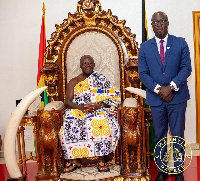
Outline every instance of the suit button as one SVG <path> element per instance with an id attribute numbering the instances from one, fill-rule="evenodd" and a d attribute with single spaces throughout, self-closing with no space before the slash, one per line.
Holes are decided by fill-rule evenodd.
<path id="1" fill-rule="evenodd" d="M 165 75 L 164 71 L 163 74 L 164 75 Z"/>

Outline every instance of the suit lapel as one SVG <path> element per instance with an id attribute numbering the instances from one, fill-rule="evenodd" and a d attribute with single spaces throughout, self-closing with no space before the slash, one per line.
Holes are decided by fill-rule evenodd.
<path id="1" fill-rule="evenodd" d="M 165 55 L 165 59 L 164 70 L 166 66 L 169 61 L 170 57 L 170 55 L 173 43 L 173 39 L 171 35 L 168 35 L 167 43 Z"/>
<path id="2" fill-rule="evenodd" d="M 153 50 L 155 56 L 160 66 L 163 68 L 160 57 L 158 50 L 157 44 L 155 38 L 155 37 L 151 39 L 151 46 Z"/>

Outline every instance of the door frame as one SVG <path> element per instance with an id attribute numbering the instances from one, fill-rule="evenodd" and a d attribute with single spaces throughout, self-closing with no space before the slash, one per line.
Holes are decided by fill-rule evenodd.
<path id="1" fill-rule="evenodd" d="M 196 142 L 199 143 L 200 143 L 200 94 L 197 93 L 200 93 L 200 11 L 193 11 L 193 27 L 194 45 L 194 56 L 195 74 L 195 85 L 196 103 Z"/>

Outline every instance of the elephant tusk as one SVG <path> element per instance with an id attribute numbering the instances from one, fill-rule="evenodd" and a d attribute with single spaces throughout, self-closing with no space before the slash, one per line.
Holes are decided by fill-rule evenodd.
<path id="1" fill-rule="evenodd" d="M 13 178 L 18 178 L 22 177 L 22 174 L 18 166 L 17 160 L 16 158 L 15 143 L 17 131 L 19 127 L 21 120 L 23 117 L 26 111 L 32 102 L 46 89 L 47 89 L 47 86 L 43 86 L 45 87 L 42 87 L 33 91 L 23 98 L 16 108 L 15 109 L 11 116 L 9 120 L 5 134 L 4 143 L 4 156 L 7 169 L 10 177 Z"/>
<path id="2" fill-rule="evenodd" d="M 131 93 L 137 94 L 138 95 L 146 99 L 146 91 L 144 90 L 132 87 L 126 87 L 125 89 Z"/>

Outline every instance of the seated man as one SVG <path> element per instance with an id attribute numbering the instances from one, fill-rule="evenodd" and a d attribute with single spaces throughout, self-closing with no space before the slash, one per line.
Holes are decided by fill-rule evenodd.
<path id="1" fill-rule="evenodd" d="M 61 140 L 64 158 L 69 160 L 66 164 L 65 172 L 69 172 L 73 171 L 81 166 L 80 160 L 77 158 L 92 157 L 99 156 L 98 166 L 97 164 L 98 171 L 109 171 L 109 168 L 105 165 L 104 160 L 104 156 L 107 155 L 115 150 L 119 136 L 119 127 L 117 119 L 117 108 L 120 103 L 119 91 L 111 85 L 111 84 L 104 76 L 93 70 L 95 66 L 94 61 L 92 57 L 88 55 L 83 55 L 80 60 L 80 67 L 82 70 L 82 74 L 79 75 L 71 80 L 68 84 L 66 93 L 65 106 L 69 109 L 66 109 L 64 117 L 63 128 L 61 132 Z"/>

